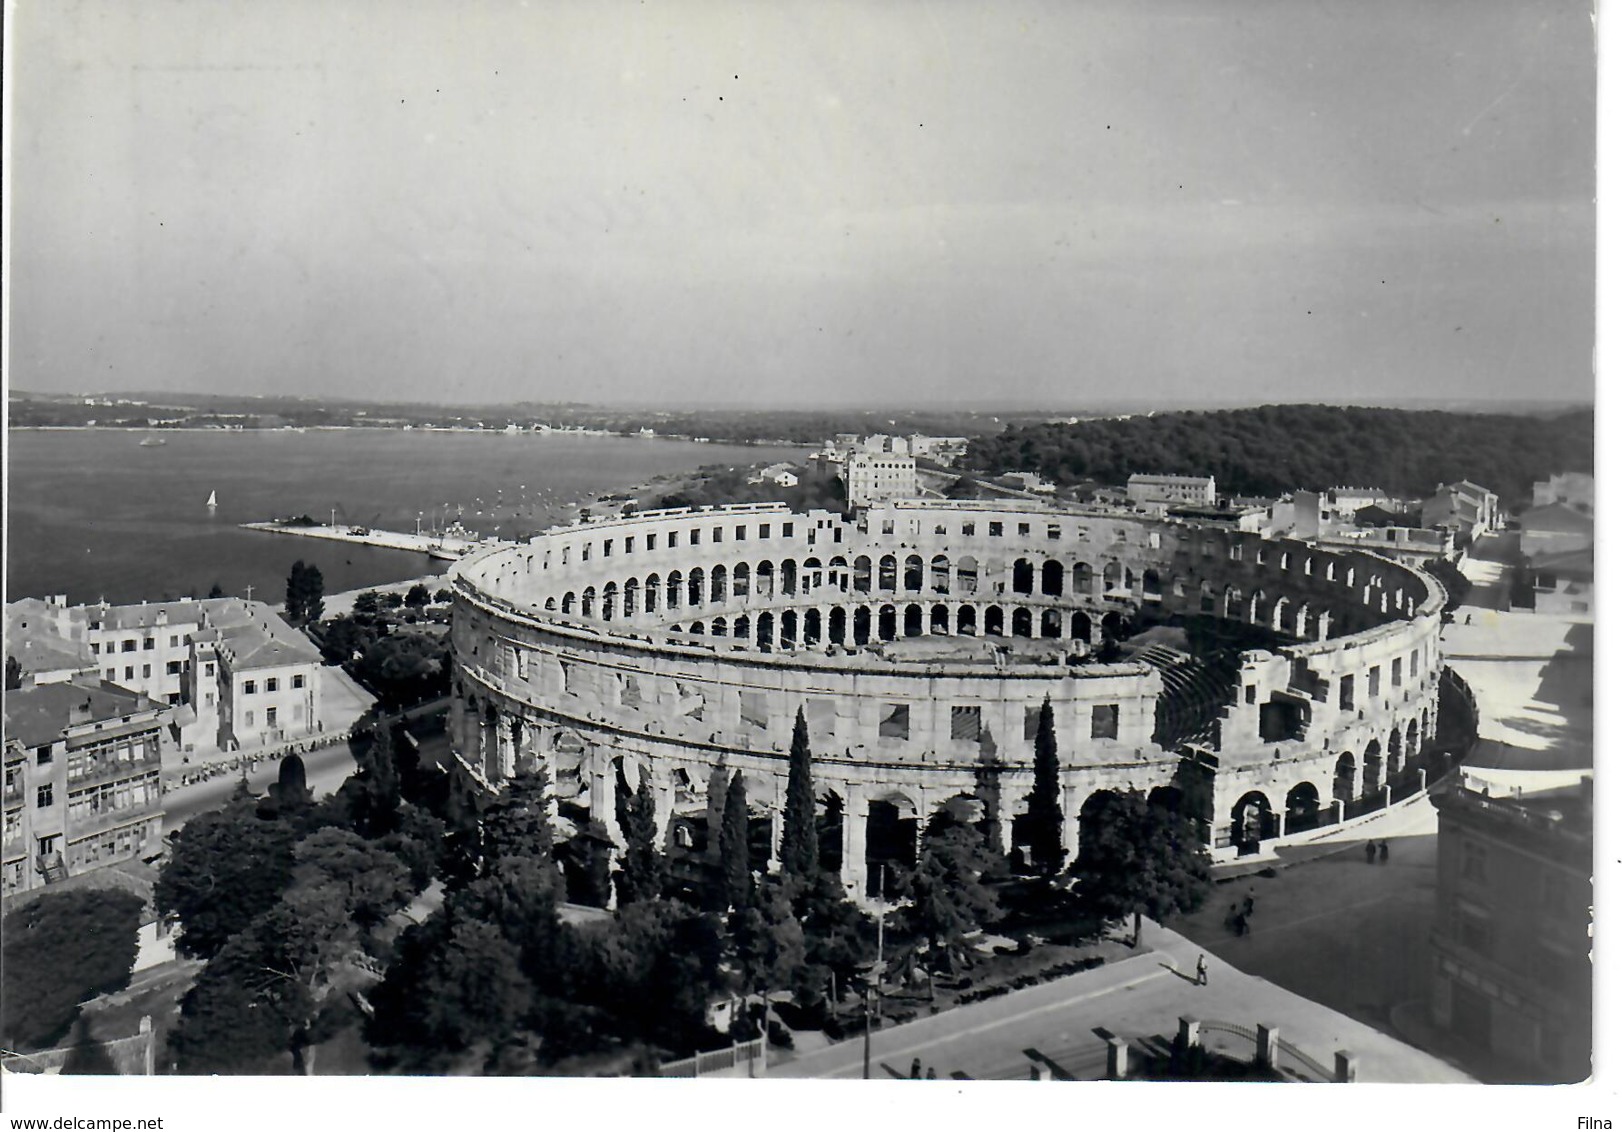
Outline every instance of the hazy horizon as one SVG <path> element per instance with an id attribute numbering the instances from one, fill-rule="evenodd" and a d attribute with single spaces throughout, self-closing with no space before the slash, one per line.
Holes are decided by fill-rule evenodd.
<path id="1" fill-rule="evenodd" d="M 90 1 L 65 8 L 24 0 L 13 18 L 11 386 L 40 392 L 154 390 L 446 402 L 870 409 L 906 405 L 1048 408 L 1302 403 L 1588 403 L 1593 401 L 1595 60 L 1589 7 L 1559 0 L 1301 5 L 1227 3 L 799 4 L 388 5 L 291 0 L 269 5 Z"/>

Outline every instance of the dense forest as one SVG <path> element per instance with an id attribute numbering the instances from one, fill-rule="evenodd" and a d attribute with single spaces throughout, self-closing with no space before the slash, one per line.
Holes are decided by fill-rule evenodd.
<path id="1" fill-rule="evenodd" d="M 1533 482 L 1561 471 L 1593 471 L 1595 418 L 1591 408 L 1548 417 L 1305 405 L 1275 405 L 1217 412 L 1177 412 L 1059 424 L 1015 426 L 996 436 L 973 439 L 961 465 L 991 472 L 1036 471 L 1064 485 L 1090 480 L 1123 485 L 1133 472 L 1214 475 L 1221 495 L 1273 495 L 1293 489 L 1325 489 L 1336 486 L 1376 486 L 1403 497 L 1428 494 L 1439 483 L 1469 479 L 1496 490 L 1509 507 L 1529 501 Z"/>

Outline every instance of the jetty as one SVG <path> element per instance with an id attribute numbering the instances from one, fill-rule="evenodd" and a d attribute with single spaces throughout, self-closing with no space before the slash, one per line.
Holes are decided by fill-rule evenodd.
<path id="1" fill-rule="evenodd" d="M 440 534 L 417 534 L 359 527 L 349 527 L 282 521 L 243 523 L 241 528 L 267 533 L 323 539 L 426 554 L 440 560 L 453 561 L 478 548 L 503 544 L 501 540 L 490 538 L 481 540 Z"/>

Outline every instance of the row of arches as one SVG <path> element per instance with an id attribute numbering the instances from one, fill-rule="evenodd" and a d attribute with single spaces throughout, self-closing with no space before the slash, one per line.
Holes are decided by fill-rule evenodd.
<path id="1" fill-rule="evenodd" d="M 1120 612 L 1111 611 L 1099 616 L 1084 611 L 999 605 L 887 604 L 822 607 L 739 614 L 694 621 L 682 626 L 688 634 L 753 641 L 762 652 L 828 645 L 855 646 L 926 636 L 971 636 L 1036 638 L 1094 643 L 1096 634 L 1122 635 L 1129 623 Z"/>

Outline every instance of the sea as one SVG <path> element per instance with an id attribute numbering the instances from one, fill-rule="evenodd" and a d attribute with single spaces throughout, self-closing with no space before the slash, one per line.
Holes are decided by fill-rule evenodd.
<path id="1" fill-rule="evenodd" d="M 52 429 L 8 433 L 5 484 L 8 508 L 5 544 L 7 600 L 62 594 L 73 604 L 104 600 L 119 603 L 207 596 L 212 586 L 280 603 L 291 566 L 299 559 L 320 567 L 328 594 L 443 572 L 447 564 L 423 554 L 244 530 L 243 523 L 306 515 L 317 521 L 395 530 L 428 532 L 456 522 L 479 534 L 515 538 L 577 517 L 579 508 L 597 498 L 710 464 L 749 464 L 781 458 L 784 449 L 571 433 L 518 434 L 376 429 L 296 430 L 166 430 Z"/>

